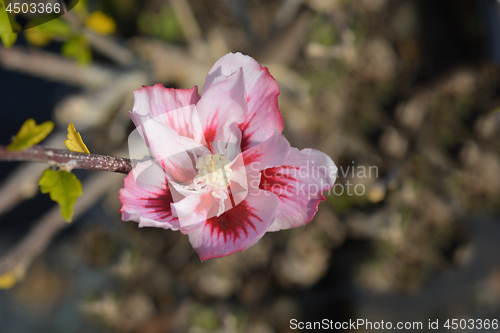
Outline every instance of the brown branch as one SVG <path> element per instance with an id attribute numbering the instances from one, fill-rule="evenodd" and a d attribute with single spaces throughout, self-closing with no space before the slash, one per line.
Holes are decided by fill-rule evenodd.
<path id="1" fill-rule="evenodd" d="M 13 208 L 20 202 L 35 196 L 38 191 L 38 179 L 47 166 L 39 163 L 24 163 L 10 173 L 0 185 L 0 215 L 1 215 Z M 44 141 L 43 145 L 46 147 L 63 148 L 66 137 L 66 134 L 58 131 L 53 133 Z"/>
<path id="2" fill-rule="evenodd" d="M 50 165 L 65 166 L 74 169 L 82 169 L 114 172 L 128 174 L 132 169 L 132 165 L 130 159 L 102 155 L 92 154 L 76 153 L 63 150 L 47 148 L 40 146 L 34 146 L 28 149 L 21 151 L 10 151 L 4 146 L 0 146 L 0 161 L 21 161 L 47 163 Z"/>

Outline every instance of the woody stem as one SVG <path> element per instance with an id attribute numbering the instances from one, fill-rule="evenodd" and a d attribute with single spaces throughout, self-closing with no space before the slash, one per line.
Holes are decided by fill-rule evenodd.
<path id="1" fill-rule="evenodd" d="M 73 169 L 82 169 L 104 171 L 114 172 L 128 174 L 132 169 L 132 165 L 130 159 L 103 155 L 79 153 L 56 149 L 47 148 L 40 146 L 36 146 L 20 151 L 9 151 L 6 146 L 0 146 L 0 161 L 16 161 L 33 162 L 46 163 L 50 165 L 60 166 L 67 166 Z"/>

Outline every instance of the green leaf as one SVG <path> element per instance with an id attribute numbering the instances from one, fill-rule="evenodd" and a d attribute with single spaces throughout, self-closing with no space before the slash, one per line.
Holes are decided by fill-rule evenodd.
<path id="1" fill-rule="evenodd" d="M 31 119 L 26 120 L 19 131 L 14 138 L 12 143 L 7 147 L 8 150 L 13 151 L 25 150 L 40 142 L 47 137 L 48 134 L 50 134 L 54 127 L 54 123 L 51 121 L 47 121 L 39 125 L 36 124 L 34 119 L 30 118 Z"/>
<path id="2" fill-rule="evenodd" d="M 65 221 L 72 222 L 74 203 L 75 205 L 76 200 L 82 193 L 82 188 L 81 183 L 77 177 L 71 172 L 61 170 L 57 171 L 50 169 L 46 169 L 39 181 L 40 191 L 43 193 L 49 193 L 51 199 L 59 204 L 61 214 Z"/>
<path id="3" fill-rule="evenodd" d="M 0 39 L 6 48 L 10 48 L 15 42 L 17 38 L 17 34 L 12 32 L 12 30 L 8 15 L 7 14 L 3 0 L 0 0 Z"/>
<path id="4" fill-rule="evenodd" d="M 7 32 L 3 33 L 0 33 L 0 38 L 3 44 L 6 48 L 10 48 L 15 42 L 17 39 L 17 33 Z"/>
<path id="5" fill-rule="evenodd" d="M 74 123 L 70 123 L 68 127 L 68 140 L 65 140 L 65 144 L 68 149 L 73 152 L 83 153 L 90 154 L 89 150 L 88 149 L 82 139 L 81 136 L 76 130 L 73 124 Z"/>

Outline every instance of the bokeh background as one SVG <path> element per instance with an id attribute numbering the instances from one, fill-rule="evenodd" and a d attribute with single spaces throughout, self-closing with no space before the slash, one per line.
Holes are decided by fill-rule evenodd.
<path id="1" fill-rule="evenodd" d="M 248 54 L 267 67 L 280 85 L 279 105 L 285 121 L 285 134 L 292 146 L 317 148 L 329 154 L 339 167 L 338 185 L 321 204 L 314 220 L 302 228 L 266 234 L 257 244 L 244 252 L 202 263 L 182 233 L 159 229 L 138 229 L 135 223 L 120 221 L 118 193 L 124 175 L 77 171 L 85 186 L 77 219 L 69 225 L 61 222 L 48 196 L 38 193 L 37 180 L 46 166 L 0 163 L 0 263 L 15 251 L 15 281 L 0 278 L 0 333 L 49 332 L 238 332 L 253 333 L 294 332 L 289 321 L 354 320 L 423 322 L 439 320 L 441 328 L 447 319 L 500 319 L 500 96 L 499 92 L 500 36 L 499 2 L 492 0 L 272 0 L 81 0 L 74 10 L 61 18 L 20 33 L 10 49 L 0 45 L 0 144 L 8 144 L 26 118 L 56 121 L 56 130 L 43 144 L 62 149 L 68 123 L 73 122 L 92 153 L 127 156 L 127 138 L 133 127 L 128 115 L 134 89 L 159 82 L 170 88 L 202 87 L 207 71 L 220 56 L 232 51 Z M 363 167 L 372 173 L 359 174 Z"/>

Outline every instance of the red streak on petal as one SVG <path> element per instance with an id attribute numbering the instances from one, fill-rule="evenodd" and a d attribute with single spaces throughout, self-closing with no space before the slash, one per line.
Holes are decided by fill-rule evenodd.
<path id="1" fill-rule="evenodd" d="M 204 132 L 205 139 L 208 146 L 208 148 L 211 152 L 211 145 L 215 140 L 218 122 L 218 121 L 215 116 L 210 120 L 210 122 L 205 129 Z"/>
<path id="2" fill-rule="evenodd" d="M 300 169 L 296 167 L 284 166 L 279 167 L 271 168 L 266 169 L 261 172 L 261 181 L 259 185 L 260 189 L 272 192 L 276 192 L 281 197 L 283 192 L 277 190 L 276 188 L 281 189 L 291 184 L 293 181 L 298 182 L 298 180 L 290 175 L 283 173 L 287 169 L 292 169 L 296 170 Z"/>
<path id="3" fill-rule="evenodd" d="M 183 125 L 180 125 L 180 127 L 181 133 L 178 133 L 182 136 L 188 137 L 192 137 L 192 136 L 188 130 L 188 124 L 184 118 L 184 120 Z"/>
<path id="4" fill-rule="evenodd" d="M 171 162 L 173 161 L 167 160 L 164 160 L 160 161 L 163 168 L 170 177 L 176 180 L 183 180 L 189 173 L 188 174 L 189 171 L 183 168 L 177 167 L 178 166 Z"/>
<path id="5" fill-rule="evenodd" d="M 256 151 L 252 154 L 245 154 L 244 152 L 243 157 L 245 165 L 248 165 L 254 162 L 259 160 L 259 159 L 263 154 L 262 152 L 258 152 Z"/>
<path id="6" fill-rule="evenodd" d="M 174 202 L 170 191 L 167 185 L 165 184 L 160 193 L 156 197 L 150 198 L 141 198 L 147 202 L 142 206 L 149 209 L 151 209 L 155 213 L 157 213 L 161 219 L 165 219 L 173 217 L 172 214 L 170 204 Z"/>
<path id="7" fill-rule="evenodd" d="M 171 114 L 167 114 L 169 119 L 167 125 L 171 126 L 179 135 L 187 137 L 192 137 L 192 136 L 189 130 L 189 126 L 185 118 L 179 119 L 174 118 Z"/>
<path id="8" fill-rule="evenodd" d="M 255 132 L 256 131 L 252 132 L 247 131 L 248 127 L 256 115 L 255 112 L 251 117 L 247 118 L 245 122 L 244 123 L 239 125 L 239 127 L 242 133 L 241 150 L 242 151 L 244 151 L 248 149 L 250 144 L 250 138 Z M 250 97 L 247 97 L 248 101 Z"/>
<path id="9" fill-rule="evenodd" d="M 254 119 L 256 115 L 255 113 L 253 114 L 245 120 L 246 121 L 239 126 L 243 133 L 244 133 L 245 129 L 246 131 L 248 127 L 253 119 Z M 246 99 L 249 100 L 249 99 L 250 98 Z"/>
<path id="10" fill-rule="evenodd" d="M 242 136 L 241 145 L 241 151 L 244 151 L 248 149 L 249 147 L 249 137 L 245 135 Z"/>
<path id="11" fill-rule="evenodd" d="M 253 212 L 254 208 L 250 207 L 245 200 L 235 207 L 227 211 L 219 217 L 213 217 L 207 220 L 206 223 L 211 229 L 211 235 L 217 234 L 217 239 L 222 233 L 225 243 L 228 239 L 233 239 L 234 243 L 240 236 L 241 232 L 248 236 L 247 228 L 250 227 L 257 231 L 251 219 L 255 219 L 261 222 L 263 221 Z"/>

